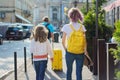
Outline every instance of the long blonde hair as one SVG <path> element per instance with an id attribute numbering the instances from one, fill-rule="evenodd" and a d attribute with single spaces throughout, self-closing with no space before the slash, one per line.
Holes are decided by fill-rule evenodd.
<path id="1" fill-rule="evenodd" d="M 48 30 L 44 27 L 46 26 L 40 25 L 36 26 L 34 27 L 36 28 L 34 28 L 32 33 L 30 39 L 33 39 L 34 37 L 35 41 L 44 42 L 47 40 L 48 32 Z"/>

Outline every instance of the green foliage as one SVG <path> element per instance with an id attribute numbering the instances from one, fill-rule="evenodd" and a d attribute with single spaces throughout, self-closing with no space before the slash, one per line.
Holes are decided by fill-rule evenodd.
<path id="1" fill-rule="evenodd" d="M 110 49 L 111 53 L 112 55 L 113 53 L 113 56 L 115 59 L 120 60 L 120 46 L 117 46 L 117 49 L 113 49 L 113 48 Z"/>
<path id="2" fill-rule="evenodd" d="M 113 55 L 116 60 L 120 61 L 120 37 L 119 39 L 120 35 L 120 21 L 116 21 L 115 24 L 115 28 L 116 28 L 113 34 L 113 36 L 117 42 L 118 43 L 117 48 L 118 49 L 109 49 L 111 50 Z M 116 72 L 116 76 L 117 80 L 120 80 L 120 70 L 117 70 Z"/>
<path id="3" fill-rule="evenodd" d="M 86 35 L 87 33 L 87 38 L 92 39 L 95 35 L 95 13 L 93 11 L 89 11 L 87 15 L 85 16 L 84 20 L 84 24 L 87 30 Z"/>
<path id="4" fill-rule="evenodd" d="M 116 74 L 117 80 L 120 80 L 120 72 L 119 70 Z"/>
<path id="5" fill-rule="evenodd" d="M 113 28 L 110 26 L 105 24 L 105 20 L 104 16 L 105 12 L 102 10 L 101 9 L 101 5 L 105 2 L 107 1 L 105 0 L 98 0 L 99 5 L 98 6 L 99 10 L 98 8 L 99 15 L 98 13 L 98 38 L 101 39 L 105 39 L 106 41 L 110 41 L 109 40 L 111 37 L 113 32 Z M 96 31 L 96 20 L 95 22 L 96 18 L 96 11 L 95 13 L 96 5 L 96 0 L 92 0 L 93 4 L 93 7 L 89 9 L 88 13 L 85 13 L 84 8 L 82 10 L 85 16 L 84 20 L 84 24 L 87 30 L 86 35 L 87 33 L 87 38 L 89 39 L 93 39 L 91 38 L 95 37 Z"/>
<path id="6" fill-rule="evenodd" d="M 84 15 L 87 14 L 86 7 L 87 6 L 83 6 L 81 9 L 81 10 Z"/>
<path id="7" fill-rule="evenodd" d="M 116 22 L 115 27 L 116 25 L 116 29 L 114 33 L 114 35 L 113 32 L 114 30 L 115 29 L 110 26 L 106 24 L 105 25 L 105 21 L 104 18 L 105 20 L 104 13 L 106 13 L 102 10 L 101 9 L 102 4 L 106 2 L 108 0 L 98 0 L 98 38 L 100 39 L 104 39 L 108 42 L 112 35 L 113 33 L 114 36 L 115 38 L 118 43 L 120 43 L 120 38 L 119 39 L 120 35 L 120 21 Z M 95 30 L 96 32 L 96 20 L 95 22 L 96 18 L 96 12 L 95 14 L 96 10 L 96 0 L 91 0 L 93 1 L 93 5 L 91 9 L 90 8 L 88 13 L 85 13 L 85 11 L 83 11 L 85 15 L 84 22 L 84 24 L 87 30 L 86 35 L 87 33 L 87 38 L 89 39 L 93 39 L 91 38 L 95 37 L 95 32 L 96 34 Z M 114 59 L 115 58 L 120 60 L 120 44 L 118 45 L 117 49 L 111 49 L 112 53 L 114 55 Z M 118 71 L 117 70 L 116 75 L 117 79 L 120 80 L 120 72 Z"/>
<path id="8" fill-rule="evenodd" d="M 118 60 L 120 60 L 120 21 L 116 21 L 115 24 L 115 28 L 116 28 L 113 34 L 113 36 L 117 42 L 118 43 L 117 48 L 118 49 L 112 49 L 112 54 L 114 55 L 114 59 L 115 58 Z"/>
<path id="9" fill-rule="evenodd" d="M 101 7 L 103 4 L 104 3 L 108 1 L 106 0 L 98 0 L 98 7 Z M 96 0 L 92 0 L 92 1 L 95 7 L 96 3 Z"/>
<path id="10" fill-rule="evenodd" d="M 120 21 L 116 21 L 115 23 L 115 27 L 116 29 L 113 35 L 115 37 L 116 41 L 120 43 L 120 37 L 119 39 L 120 35 Z"/>
<path id="11" fill-rule="evenodd" d="M 92 11 L 89 11 L 86 15 L 84 19 L 84 24 L 87 30 L 86 34 L 88 39 L 93 39 L 91 38 L 95 37 L 95 32 L 96 34 L 95 30 L 96 32 L 96 21 L 95 23 L 96 13 L 93 11 L 95 10 L 90 10 Z M 105 15 L 101 12 L 99 15 L 98 20 L 98 30 L 99 34 L 98 32 L 98 38 L 101 39 L 106 39 L 104 40 L 109 41 L 109 39 L 111 36 L 113 32 L 113 28 L 110 26 L 105 24 L 104 16 L 102 15 Z"/>

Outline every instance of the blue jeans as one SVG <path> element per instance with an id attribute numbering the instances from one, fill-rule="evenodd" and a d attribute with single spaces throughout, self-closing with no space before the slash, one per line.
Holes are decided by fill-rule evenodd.
<path id="1" fill-rule="evenodd" d="M 47 67 L 47 60 L 42 60 L 44 61 L 34 61 L 34 66 L 36 74 L 36 80 L 44 80 L 45 72 L 45 71 Z"/>
<path id="2" fill-rule="evenodd" d="M 84 58 L 84 54 L 74 54 L 66 51 L 66 56 L 65 54 L 66 59 L 67 71 L 67 80 L 72 80 L 72 76 L 71 78 L 72 74 L 72 72 L 73 62 L 76 61 L 76 77 L 77 79 L 75 80 L 82 80 L 82 70 Z"/>

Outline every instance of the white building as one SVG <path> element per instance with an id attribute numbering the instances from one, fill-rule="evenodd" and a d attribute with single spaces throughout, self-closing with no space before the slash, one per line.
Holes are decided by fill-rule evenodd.
<path id="1" fill-rule="evenodd" d="M 33 0 L 1 0 L 0 3 L 0 22 L 8 22 L 13 23 L 17 22 L 22 23 L 31 23 L 32 19 L 32 15 L 33 11 L 32 10 L 32 6 L 34 5 Z"/>
<path id="2" fill-rule="evenodd" d="M 43 17 L 43 16 L 47 16 L 49 17 L 51 22 L 54 26 L 58 27 L 65 23 L 68 23 L 69 22 L 66 15 L 64 13 L 64 8 L 67 8 L 68 9 L 74 6 L 74 2 L 77 1 L 77 6 L 80 8 L 84 6 L 86 6 L 86 0 L 10 0 L 12 1 L 6 0 L 1 0 L 0 3 L 0 22 L 8 22 L 15 23 L 13 22 L 26 23 L 32 23 L 37 24 L 41 22 Z M 89 1 L 91 0 L 87 0 Z"/>
<path id="3" fill-rule="evenodd" d="M 114 25 L 115 21 L 120 20 L 120 0 L 108 0 L 107 3 L 106 2 L 103 6 L 103 8 L 106 12 L 105 19 L 107 20 L 105 20 L 107 24 L 112 25 L 114 28 Z"/>
<path id="4" fill-rule="evenodd" d="M 56 27 L 58 27 L 65 23 L 69 22 L 66 15 L 64 13 L 64 8 L 67 8 L 68 9 L 74 6 L 74 2 L 77 1 L 77 6 L 80 8 L 84 6 L 86 6 L 86 0 L 36 0 L 36 6 L 34 7 L 34 11 L 33 22 L 34 24 L 38 24 L 38 23 L 42 22 L 42 18 L 45 16 L 48 16 L 50 18 L 50 22 Z M 87 0 L 90 2 L 91 2 L 91 0 Z"/>

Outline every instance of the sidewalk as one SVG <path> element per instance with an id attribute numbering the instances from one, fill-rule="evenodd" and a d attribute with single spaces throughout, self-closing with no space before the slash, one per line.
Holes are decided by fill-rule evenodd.
<path id="1" fill-rule="evenodd" d="M 63 62 L 63 71 L 56 71 L 56 72 L 51 69 L 51 62 L 52 61 L 48 60 L 48 64 L 47 69 L 45 75 L 45 80 L 66 80 L 66 71 L 65 56 L 64 58 L 65 54 L 64 56 L 65 53 L 62 46 L 61 42 L 59 43 L 55 43 L 53 44 L 55 49 L 56 48 L 62 49 L 63 60 L 62 58 Z M 19 67 L 17 73 L 18 74 L 17 77 L 18 80 L 35 80 L 35 74 L 34 69 L 30 58 L 27 62 L 27 73 L 24 72 L 24 64 Z M 83 80 L 95 80 L 93 77 L 92 71 L 91 73 L 90 70 L 85 66 L 83 66 L 82 77 L 83 75 Z M 14 77 L 14 72 L 13 72 L 4 79 L 1 80 L 15 80 Z M 75 63 L 74 63 L 72 76 L 73 78 L 73 80 L 76 80 L 76 75 L 75 71 L 77 70 L 75 70 L 76 66 L 75 68 Z"/>
<path id="2" fill-rule="evenodd" d="M 48 64 L 48 65 L 45 75 L 45 80 L 66 80 L 66 68 L 65 59 L 63 59 L 63 71 L 56 71 L 56 72 L 51 69 L 51 63 L 49 59 Z M 31 62 L 30 58 L 27 62 L 27 73 L 24 72 L 24 65 L 21 66 L 18 70 L 17 75 L 18 73 L 17 78 L 19 80 L 35 80 L 35 74 L 33 66 L 31 63 Z M 94 80 L 93 77 L 93 75 L 92 74 L 86 66 L 84 66 L 83 69 L 82 73 L 83 79 L 84 80 Z M 2 80 L 14 80 L 14 72 L 12 74 L 8 75 L 9 76 L 4 79 Z M 76 80 L 75 68 L 75 64 L 74 63 L 72 78 L 73 76 L 73 80 Z"/>

